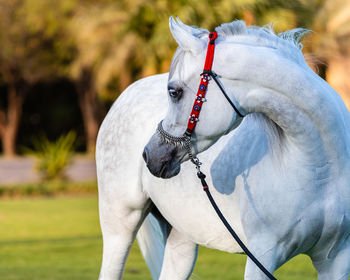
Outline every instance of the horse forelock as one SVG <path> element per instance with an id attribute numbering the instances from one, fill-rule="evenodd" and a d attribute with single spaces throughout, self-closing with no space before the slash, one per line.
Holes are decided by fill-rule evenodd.
<path id="1" fill-rule="evenodd" d="M 167 79 L 171 80 L 171 79 L 174 75 L 176 71 L 177 70 L 181 69 L 181 68 L 183 65 L 183 58 L 185 50 L 184 50 L 181 48 L 179 46 L 175 53 L 172 59 L 171 68 L 170 66 L 169 74 L 169 78 Z"/>

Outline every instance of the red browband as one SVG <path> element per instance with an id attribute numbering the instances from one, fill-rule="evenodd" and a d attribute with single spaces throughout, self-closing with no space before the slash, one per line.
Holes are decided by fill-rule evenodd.
<path id="1" fill-rule="evenodd" d="M 202 72 L 201 76 L 202 76 L 200 84 L 198 90 L 195 102 L 194 102 L 188 123 L 188 125 L 185 134 L 190 137 L 192 133 L 199 119 L 198 119 L 202 106 L 202 104 L 206 101 L 205 97 L 209 80 L 209 76 L 205 73 L 211 70 L 214 56 L 215 44 L 215 40 L 218 36 L 216 32 L 211 32 L 209 35 L 209 40 L 206 57 L 203 74 Z"/>

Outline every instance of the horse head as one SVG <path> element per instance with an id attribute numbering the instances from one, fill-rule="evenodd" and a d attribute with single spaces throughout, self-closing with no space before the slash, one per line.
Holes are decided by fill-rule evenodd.
<path id="1" fill-rule="evenodd" d="M 195 97 L 206 57 L 207 46 L 209 41 L 207 30 L 191 27 L 184 24 L 179 20 L 175 21 L 171 16 L 170 21 L 170 29 L 173 36 L 178 44 L 178 48 L 173 58 L 171 67 L 169 72 L 168 87 L 168 99 L 169 105 L 167 113 L 164 119 L 159 126 L 157 132 L 151 138 L 145 148 L 143 154 L 144 159 L 151 173 L 157 177 L 168 178 L 175 176 L 180 172 L 180 164 L 190 158 L 190 154 L 200 153 L 212 145 L 223 135 L 239 125 L 242 119 L 232 108 L 220 91 L 220 89 L 213 83 L 209 83 L 206 93 L 208 103 L 204 97 Z M 199 102 L 205 102 L 199 118 L 193 119 L 196 123 L 196 127 L 190 138 L 184 139 L 184 134 L 190 117 L 191 107 L 196 98 L 201 98 Z M 223 67 L 222 63 L 226 54 L 222 53 L 220 54 L 215 54 L 214 67 Z M 186 146 L 186 140 L 189 142 L 191 147 Z M 220 41 L 220 37 L 216 40 Z"/>

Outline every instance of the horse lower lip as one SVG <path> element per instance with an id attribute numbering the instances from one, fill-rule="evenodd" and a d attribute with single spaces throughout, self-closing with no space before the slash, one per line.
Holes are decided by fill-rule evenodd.
<path id="1" fill-rule="evenodd" d="M 163 164 L 158 174 L 160 176 L 158 177 L 165 178 L 164 176 L 166 172 L 166 170 L 167 164 Z"/>

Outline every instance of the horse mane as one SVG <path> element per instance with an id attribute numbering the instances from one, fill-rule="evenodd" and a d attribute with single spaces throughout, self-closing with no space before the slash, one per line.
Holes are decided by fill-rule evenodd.
<path id="1" fill-rule="evenodd" d="M 282 129 L 274 122 L 265 115 L 261 113 L 254 113 L 246 116 L 247 120 L 247 121 L 251 121 L 255 123 L 261 130 L 265 132 L 268 140 L 268 144 L 272 153 L 276 155 L 281 155 L 282 153 L 280 152 L 284 149 L 285 135 Z"/>
<path id="2" fill-rule="evenodd" d="M 226 42 L 236 42 L 245 43 L 258 46 L 274 48 L 278 50 L 297 61 L 305 61 L 301 51 L 303 47 L 301 40 L 304 35 L 310 31 L 303 28 L 297 28 L 277 34 L 275 33 L 271 24 L 262 27 L 254 26 L 246 26 L 245 22 L 241 20 L 236 20 L 230 23 L 225 23 L 215 28 L 215 31 L 222 36 L 221 39 Z"/>
<path id="3" fill-rule="evenodd" d="M 241 20 L 236 20 L 230 23 L 225 23 L 215 28 L 219 35 L 222 35 L 227 37 L 239 35 L 249 35 L 253 36 L 258 39 L 261 39 L 257 43 L 264 46 L 269 46 L 280 43 L 284 41 L 290 44 L 300 50 L 302 50 L 303 45 L 300 41 L 303 36 L 310 31 L 303 28 L 297 28 L 290 30 L 277 34 L 275 33 L 271 24 L 262 27 L 254 26 L 246 26 L 245 22 Z"/>

